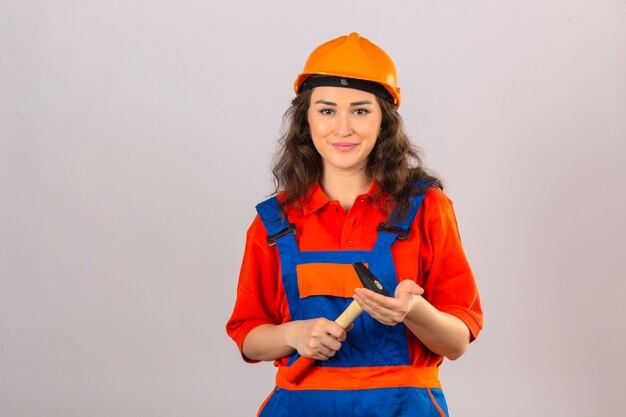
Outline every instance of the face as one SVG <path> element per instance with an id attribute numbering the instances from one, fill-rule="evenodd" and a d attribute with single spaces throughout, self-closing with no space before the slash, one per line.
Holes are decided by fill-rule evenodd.
<path id="1" fill-rule="evenodd" d="M 314 145 L 322 158 L 324 170 L 324 175 L 331 175 L 336 172 L 365 172 L 368 157 L 374 146 L 381 126 L 382 112 L 375 95 L 364 91 L 348 88 L 324 86 L 313 88 L 308 115 L 308 121 Z"/>

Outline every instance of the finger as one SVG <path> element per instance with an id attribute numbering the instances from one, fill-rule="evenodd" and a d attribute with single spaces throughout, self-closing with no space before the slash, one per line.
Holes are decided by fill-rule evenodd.
<path id="1" fill-rule="evenodd" d="M 336 351 L 340 349 L 341 347 L 341 341 L 331 336 L 328 336 L 328 337 L 322 340 L 322 345 L 320 349 Z"/>
<path id="2" fill-rule="evenodd" d="M 362 294 L 355 293 L 353 297 L 353 298 L 361 307 L 364 311 L 373 316 L 373 315 L 375 311 L 374 305 L 370 299 L 368 299 L 366 295 Z"/>
<path id="3" fill-rule="evenodd" d="M 363 300 L 370 304 L 376 304 L 385 305 L 394 300 L 393 298 L 382 295 L 368 289 L 364 288 L 355 288 L 355 294 L 359 296 Z"/>
<path id="4" fill-rule="evenodd" d="M 379 312 L 386 310 L 395 311 L 398 307 L 398 301 L 394 298 L 383 296 L 374 292 L 370 290 L 361 288 L 355 290 L 355 295 L 354 299 L 366 310 L 370 309 Z"/>
<path id="5" fill-rule="evenodd" d="M 355 288 L 355 294 L 359 295 L 360 297 L 364 299 L 368 299 L 373 298 L 371 299 L 376 299 L 376 296 L 380 296 L 383 297 L 381 295 L 374 292 L 373 291 L 366 288 Z"/>
<path id="6" fill-rule="evenodd" d="M 320 360 L 326 360 L 334 356 L 335 356 L 336 353 L 338 349 L 337 350 L 330 348 L 326 346 L 322 346 L 319 350 L 316 355 L 316 358 Z"/>
<path id="7" fill-rule="evenodd" d="M 341 340 L 345 340 L 346 334 L 346 330 L 338 324 L 335 322 L 330 322 L 328 327 L 326 329 L 326 333 L 336 339 Z"/>
<path id="8" fill-rule="evenodd" d="M 372 292 L 366 292 L 370 290 L 366 290 L 364 291 L 356 291 L 354 297 L 364 310 L 376 320 L 385 325 L 392 326 L 398 324 L 403 316 L 401 301 L 393 298 L 381 296 Z"/>
<path id="9" fill-rule="evenodd" d="M 368 313 L 372 317 L 376 320 L 384 324 L 388 324 L 388 320 L 386 316 L 389 312 L 389 311 L 376 304 L 371 303 L 366 301 L 363 301 L 362 307 L 364 311 Z"/>

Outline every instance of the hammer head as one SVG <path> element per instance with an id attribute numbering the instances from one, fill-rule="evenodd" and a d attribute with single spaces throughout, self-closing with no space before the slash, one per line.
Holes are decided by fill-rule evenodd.
<path id="1" fill-rule="evenodd" d="M 357 262 L 352 264 L 360 280 L 364 287 L 384 296 L 389 296 L 388 292 L 385 289 L 382 284 L 370 270 L 361 262 Z"/>

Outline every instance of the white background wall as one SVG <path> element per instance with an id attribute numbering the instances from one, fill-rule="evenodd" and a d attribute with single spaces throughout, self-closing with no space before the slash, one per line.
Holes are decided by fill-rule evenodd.
<path id="1" fill-rule="evenodd" d="M 272 386 L 274 369 L 271 364 L 245 365 L 223 329 L 232 307 L 245 233 L 257 203 L 271 191 L 270 162 L 294 80 L 315 45 L 354 30 L 383 47 L 396 61 L 404 99 L 401 111 L 411 134 L 426 153 L 428 165 L 445 178 L 483 298 L 486 319 L 484 332 L 461 361 L 445 363 L 442 374 L 452 416 L 582 416 L 620 415 L 626 406 L 625 244 L 626 220 L 626 2 L 622 0 L 545 0 L 298 2 L 288 1 L 0 0 L 0 415 L 9 417 L 54 416 L 252 416 Z"/>

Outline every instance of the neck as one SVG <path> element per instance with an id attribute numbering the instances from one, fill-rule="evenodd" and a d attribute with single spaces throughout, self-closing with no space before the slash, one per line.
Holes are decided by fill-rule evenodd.
<path id="1" fill-rule="evenodd" d="M 369 189 L 371 185 L 371 179 L 367 177 L 363 171 L 358 172 L 332 173 L 332 175 L 325 173 L 320 184 L 326 195 L 332 200 L 338 200 L 346 212 L 349 211 L 357 196 L 366 193 Z"/>

